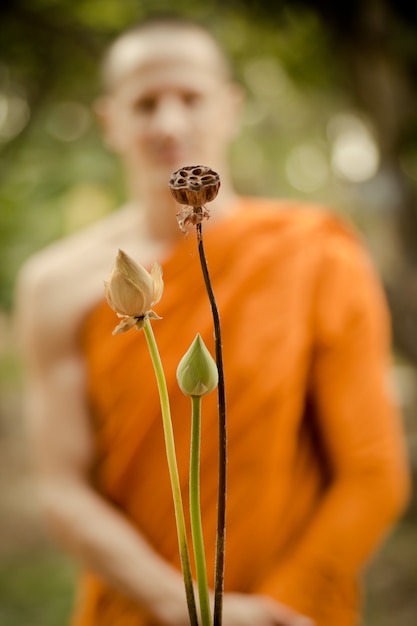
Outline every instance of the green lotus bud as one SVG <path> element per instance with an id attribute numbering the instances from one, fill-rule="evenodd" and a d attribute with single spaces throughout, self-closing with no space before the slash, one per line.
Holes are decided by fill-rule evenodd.
<path id="1" fill-rule="evenodd" d="M 179 386 L 185 395 L 192 396 L 200 396 L 208 394 L 215 389 L 218 383 L 218 373 L 217 366 L 209 351 L 205 345 L 200 335 L 198 333 L 191 345 L 179 363 L 177 370 L 177 379 Z"/>

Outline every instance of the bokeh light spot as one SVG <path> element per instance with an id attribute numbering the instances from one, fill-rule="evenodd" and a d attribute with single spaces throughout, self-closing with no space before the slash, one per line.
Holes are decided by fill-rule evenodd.
<path id="1" fill-rule="evenodd" d="M 90 125 L 90 114 L 86 106 L 80 103 L 67 101 L 57 104 L 53 109 L 48 119 L 46 126 L 46 130 L 51 136 L 60 141 L 67 142 L 75 141 L 81 138 L 86 132 Z"/>
<path id="2" fill-rule="evenodd" d="M 360 183 L 371 179 L 378 172 L 380 157 L 378 147 L 368 126 L 358 117 L 352 114 L 338 114 L 331 119 L 328 126 L 328 134 L 331 144 L 331 165 L 336 176 L 353 183 Z"/>
<path id="3" fill-rule="evenodd" d="M 325 156 L 321 149 L 313 144 L 302 144 L 294 147 L 290 152 L 286 160 L 285 167 L 287 178 L 291 185 L 296 189 L 303 192 L 313 192 L 322 188 L 325 184 L 329 175 L 329 170 Z"/>
<path id="4" fill-rule="evenodd" d="M 27 124 L 30 118 L 30 109 L 28 103 L 23 97 L 16 95 L 8 95 L 4 93 L 0 93 L 0 142 L 9 142 L 20 134 Z"/>

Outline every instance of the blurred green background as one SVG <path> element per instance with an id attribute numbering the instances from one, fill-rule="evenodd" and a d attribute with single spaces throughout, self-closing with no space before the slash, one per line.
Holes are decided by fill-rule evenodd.
<path id="1" fill-rule="evenodd" d="M 233 177 L 241 193 L 310 199 L 328 205 L 359 227 L 384 282 L 393 320 L 394 362 L 392 370 L 404 416 L 413 474 L 417 463 L 417 65 L 417 8 L 401 0 L 338 1 L 274 0 L 177 0 L 174 12 L 200 20 L 217 34 L 236 65 L 236 76 L 247 93 L 241 132 L 231 151 Z M 70 611 L 76 567 L 49 539 L 39 511 L 22 413 L 22 374 L 12 320 L 14 282 L 19 267 L 31 253 L 114 210 L 124 198 L 123 182 L 118 164 L 103 144 L 90 106 L 99 92 L 97 65 L 105 45 L 124 28 L 150 14 L 173 10 L 172 2 L 155 0 L 3 0 L 0 10 L 0 550 L 0 624 L 7 626 L 65 626 Z M 414 626 L 417 622 L 417 557 L 416 497 L 367 572 L 366 626 Z"/>

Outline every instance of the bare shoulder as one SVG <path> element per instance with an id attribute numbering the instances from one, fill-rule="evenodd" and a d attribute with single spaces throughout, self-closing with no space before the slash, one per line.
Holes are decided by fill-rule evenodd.
<path id="1" fill-rule="evenodd" d="M 16 325 L 23 344 L 33 345 L 33 349 L 41 345 L 46 355 L 49 347 L 55 350 L 63 348 L 67 344 L 75 342 L 77 333 L 83 318 L 90 308 L 103 297 L 103 282 L 108 277 L 117 252 L 118 247 L 135 248 L 135 241 L 139 228 L 137 214 L 127 207 L 114 213 L 97 223 L 75 234 L 54 243 L 28 259 L 19 272 L 16 289 Z"/>

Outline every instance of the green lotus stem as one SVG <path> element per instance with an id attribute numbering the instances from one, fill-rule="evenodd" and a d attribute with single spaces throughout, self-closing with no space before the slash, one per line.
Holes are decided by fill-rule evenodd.
<path id="1" fill-rule="evenodd" d="M 176 460 L 174 439 L 169 399 L 165 376 L 161 360 L 152 327 L 147 317 L 143 327 L 157 381 L 162 415 L 166 451 L 173 498 L 178 538 L 180 557 L 184 581 L 187 603 L 191 626 L 198 626 L 198 620 L 187 539 L 184 513 L 182 502 L 178 468 Z"/>
<path id="2" fill-rule="evenodd" d="M 212 622 L 210 608 L 206 565 L 202 526 L 200 502 L 200 451 L 201 429 L 201 396 L 192 396 L 192 424 L 191 445 L 190 468 L 190 479 L 189 483 L 190 493 L 190 515 L 193 544 L 199 597 L 202 626 L 211 626 Z"/>

